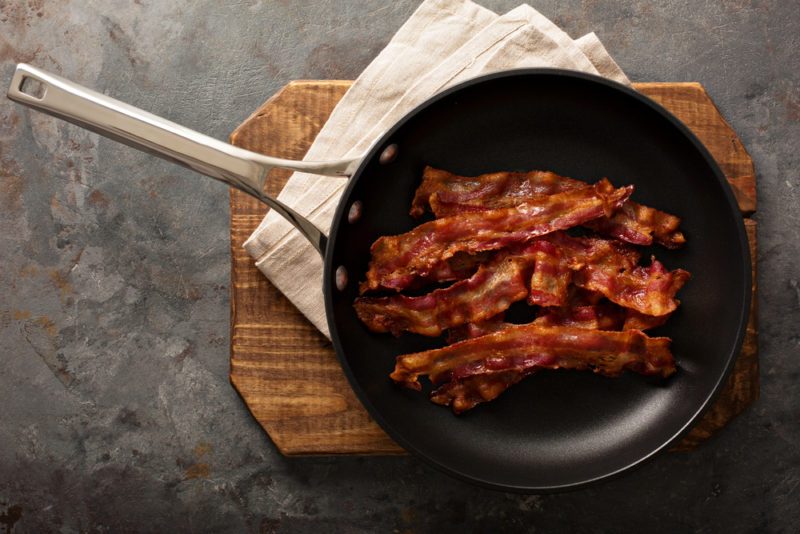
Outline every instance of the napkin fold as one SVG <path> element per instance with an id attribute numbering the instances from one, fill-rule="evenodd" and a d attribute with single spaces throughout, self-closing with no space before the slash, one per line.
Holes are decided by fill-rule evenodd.
<path id="1" fill-rule="evenodd" d="M 307 162 L 361 156 L 380 135 L 414 107 L 440 91 L 468 79 L 495 71 L 528 67 L 553 67 L 592 73 L 626 84 L 631 83 L 593 32 L 574 41 L 560 28 L 529 5 L 523 4 L 503 15 L 498 15 L 468 0 L 425 0 L 357 79 L 337 105 L 304 158 Z M 325 336 L 330 337 L 325 316 L 322 289 L 323 263 L 316 250 L 289 223 L 270 211 L 243 246 L 256 261 L 256 265 Z M 347 179 L 294 173 L 277 198 L 305 216 L 321 229 L 328 232 L 339 199 Z"/>

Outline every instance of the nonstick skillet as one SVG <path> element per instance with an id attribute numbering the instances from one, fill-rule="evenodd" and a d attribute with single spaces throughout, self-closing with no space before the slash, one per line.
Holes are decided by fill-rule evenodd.
<path id="1" fill-rule="evenodd" d="M 751 284 L 750 259 L 743 223 L 730 187 L 706 149 L 684 125 L 658 105 L 634 90 L 595 76 L 562 70 L 530 69 L 500 72 L 465 82 L 430 99 L 399 121 L 359 160 L 317 163 L 285 161 L 252 153 L 202 135 L 29 66 L 19 65 L 12 81 L 9 98 L 190 167 L 259 198 L 292 222 L 324 256 L 324 299 L 333 345 L 351 385 L 373 418 L 398 444 L 451 475 L 498 489 L 532 492 L 556 491 L 578 487 L 623 472 L 662 451 L 686 432 L 715 398 L 741 346 L 750 304 Z M 694 276 L 680 293 L 682 304 L 675 316 L 653 334 L 670 336 L 679 371 L 665 382 L 631 375 L 610 379 L 588 373 L 561 371 L 536 373 L 494 401 L 457 417 L 419 393 L 394 386 L 388 377 L 397 355 L 444 345 L 444 340 L 408 335 L 399 338 L 371 333 L 358 321 L 352 306 L 369 260 L 369 245 L 380 236 L 405 232 L 417 224 L 407 213 L 425 164 L 468 176 L 494 171 L 543 169 L 592 182 L 607 175 L 615 185 L 634 184 L 634 200 L 680 216 L 688 244 L 675 252 L 654 246 L 652 251 L 668 268 L 683 267 Z M 268 169 L 275 166 L 324 174 L 352 175 L 339 204 L 328 237 L 295 212 L 261 192 Z"/>

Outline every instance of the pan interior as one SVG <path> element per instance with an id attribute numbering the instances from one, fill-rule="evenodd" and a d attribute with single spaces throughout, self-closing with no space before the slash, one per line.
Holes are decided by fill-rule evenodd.
<path id="1" fill-rule="evenodd" d="M 451 92 L 414 112 L 376 144 L 348 188 L 334 223 L 326 265 L 326 303 L 335 345 L 352 385 L 374 417 L 399 443 L 452 474 L 505 489 L 550 490 L 583 484 L 632 466 L 669 444 L 693 420 L 715 391 L 740 345 L 749 294 L 749 259 L 740 216 L 718 168 L 675 121 L 642 98 L 591 77 L 553 72 L 529 71 L 490 77 Z M 643 259 L 654 253 L 670 270 L 681 266 L 693 275 L 679 295 L 682 305 L 668 323 L 651 334 L 670 336 L 679 371 L 665 382 L 631 374 L 613 380 L 584 372 L 546 371 L 524 380 L 496 400 L 457 417 L 448 409 L 430 403 L 426 395 L 396 387 L 388 378 L 397 355 L 443 345 L 445 341 L 406 334 L 399 338 L 369 333 L 356 317 L 351 306 L 368 265 L 370 244 L 380 236 L 407 231 L 418 223 L 407 214 L 425 164 L 467 175 L 503 170 L 546 170 L 591 182 L 607 176 L 615 185 L 634 184 L 634 200 L 681 216 L 688 244 L 676 252 L 657 247 L 643 251 Z M 333 271 L 340 265 L 345 265 L 353 282 L 344 292 L 333 288 Z M 398 143 L 397 159 L 382 166 L 376 156 L 390 143 Z M 356 199 L 363 203 L 363 217 L 355 224 L 347 223 L 347 210 Z"/>

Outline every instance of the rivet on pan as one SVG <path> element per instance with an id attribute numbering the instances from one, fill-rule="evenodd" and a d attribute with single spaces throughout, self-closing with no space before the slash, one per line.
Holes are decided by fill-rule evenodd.
<path id="1" fill-rule="evenodd" d="M 361 218 L 363 205 L 361 201 L 355 201 L 351 206 L 348 213 L 348 222 L 352 224 L 356 222 Z"/>
<path id="2" fill-rule="evenodd" d="M 389 144 L 384 150 L 381 154 L 379 158 L 379 162 L 384 165 L 392 162 L 396 158 L 398 151 L 398 144 Z"/>
<path id="3" fill-rule="evenodd" d="M 348 281 L 348 276 L 347 271 L 345 267 L 340 265 L 336 270 L 335 275 L 335 283 L 336 287 L 339 291 L 343 291 L 347 287 Z"/>

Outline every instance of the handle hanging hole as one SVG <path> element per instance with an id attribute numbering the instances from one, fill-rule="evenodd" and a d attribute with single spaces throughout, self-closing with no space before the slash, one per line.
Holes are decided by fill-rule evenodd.
<path id="1" fill-rule="evenodd" d="M 40 81 L 34 78 L 27 76 L 23 76 L 21 83 L 20 81 L 19 91 L 26 95 L 40 100 L 44 97 L 46 90 L 46 86 Z"/>

